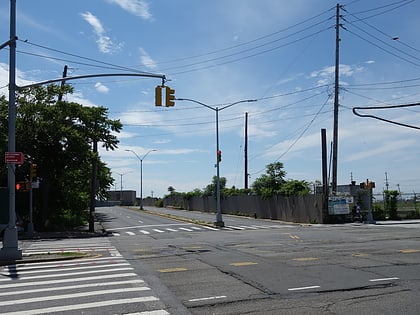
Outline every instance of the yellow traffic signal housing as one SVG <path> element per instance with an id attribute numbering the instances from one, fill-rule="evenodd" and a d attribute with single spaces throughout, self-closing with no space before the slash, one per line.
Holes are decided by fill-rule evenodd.
<path id="1" fill-rule="evenodd" d="M 30 180 L 33 181 L 31 180 L 37 176 L 37 164 L 30 164 Z"/>
<path id="2" fill-rule="evenodd" d="M 162 106 L 162 86 L 156 86 L 155 91 L 155 106 Z"/>
<path id="3" fill-rule="evenodd" d="M 166 107 L 170 107 L 175 105 L 175 90 L 170 88 L 171 87 L 166 87 L 166 100 L 165 98 Z"/>

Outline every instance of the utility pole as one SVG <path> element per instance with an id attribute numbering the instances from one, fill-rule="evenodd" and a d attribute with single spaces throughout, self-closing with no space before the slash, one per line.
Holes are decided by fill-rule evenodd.
<path id="1" fill-rule="evenodd" d="M 58 101 L 62 101 L 63 92 L 63 88 L 65 83 L 64 77 L 65 78 L 67 77 L 67 73 L 68 67 L 66 64 L 64 67 L 63 73 L 62 77 L 63 75 L 63 80 L 61 82 L 61 88 L 60 92 L 58 96 Z"/>
<path id="2" fill-rule="evenodd" d="M 338 123 L 339 101 L 339 45 L 340 41 L 339 32 L 341 26 L 339 22 L 340 22 L 340 6 L 341 5 L 337 4 L 336 9 L 336 40 L 335 63 L 335 80 L 334 91 L 335 89 L 334 98 L 334 112 L 333 135 L 332 170 L 332 194 L 336 193 L 337 189 L 337 177 L 338 143 Z"/>
<path id="3" fill-rule="evenodd" d="M 389 190 L 389 184 L 388 179 L 387 172 L 385 172 L 385 180 L 386 190 Z"/>
<path id="4" fill-rule="evenodd" d="M 9 93 L 8 116 L 8 152 L 16 152 L 16 67 L 16 42 L 17 38 L 16 33 L 16 0 L 10 0 L 10 37 L 8 41 L 0 46 L 2 48 L 8 45 L 9 47 Z M 15 260 L 22 258 L 22 251 L 18 246 L 18 238 L 16 226 L 15 197 L 16 194 L 15 189 L 15 164 L 9 162 L 7 166 L 8 170 L 9 209 L 9 220 L 7 228 L 5 230 L 3 240 L 3 246 L 0 252 L 0 259 Z"/>
<path id="5" fill-rule="evenodd" d="M 245 135 L 244 154 L 244 164 L 245 162 L 244 171 L 244 188 L 247 189 L 248 189 L 248 112 L 246 112 L 245 115 Z"/>

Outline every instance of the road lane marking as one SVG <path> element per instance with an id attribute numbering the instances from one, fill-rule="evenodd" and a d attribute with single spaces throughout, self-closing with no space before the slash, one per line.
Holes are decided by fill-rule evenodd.
<path id="1" fill-rule="evenodd" d="M 192 232 L 193 230 L 186 228 L 180 227 L 179 230 L 187 231 L 188 232 Z"/>
<path id="2" fill-rule="evenodd" d="M 236 262 L 234 263 L 230 263 L 229 265 L 237 267 L 240 266 L 245 266 L 256 265 L 259 263 L 253 262 Z"/>
<path id="3" fill-rule="evenodd" d="M 135 233 L 130 231 L 126 231 L 125 233 L 131 236 L 135 235 Z"/>
<path id="4" fill-rule="evenodd" d="M 145 230 L 139 230 L 139 232 L 142 232 L 140 233 L 147 235 L 151 233 Z"/>
<path id="5" fill-rule="evenodd" d="M 198 227 L 193 227 L 195 226 L 191 227 L 191 229 L 198 230 L 202 230 L 202 228 Z"/>
<path id="6" fill-rule="evenodd" d="M 298 261 L 312 261 L 317 260 L 320 258 L 310 257 L 305 257 L 301 258 L 295 258 L 291 260 Z"/>
<path id="7" fill-rule="evenodd" d="M 102 275 L 98 276 L 84 277 L 78 278 L 60 279 L 48 280 L 32 282 L 16 282 L 8 283 L 4 285 L 0 285 L 0 290 L 3 289 L 7 289 L 13 287 L 19 287 L 36 286 L 56 284 L 60 284 L 68 282 L 76 282 L 89 281 L 118 278 L 129 277 L 134 277 L 138 275 L 134 273 L 122 273 L 124 274 L 119 273 L 121 274 Z"/>
<path id="8" fill-rule="evenodd" d="M 288 291 L 293 291 L 306 290 L 320 288 L 320 286 L 307 286 L 305 287 L 299 287 L 293 288 L 289 288 Z"/>
<path id="9" fill-rule="evenodd" d="M 188 269 L 180 267 L 175 267 L 177 268 L 171 268 L 157 270 L 162 273 L 178 272 L 187 271 Z"/>
<path id="10" fill-rule="evenodd" d="M 368 254 L 360 253 L 356 253 L 351 255 L 354 257 L 365 257 L 370 256 Z"/>
<path id="11" fill-rule="evenodd" d="M 154 229 L 152 230 L 158 233 L 163 233 L 166 232 L 158 229 Z"/>
<path id="12" fill-rule="evenodd" d="M 147 287 L 126 287 L 128 288 L 113 289 L 94 291 L 79 292 L 77 293 L 58 295 L 51 295 L 39 297 L 30 298 L 15 300 L 11 300 L 0 302 L 0 306 L 8 306 L 16 304 L 22 304 L 29 303 L 42 302 L 56 300 L 68 299 L 85 297 L 109 294 L 123 293 L 134 292 L 151 290 Z"/>
<path id="13" fill-rule="evenodd" d="M 397 277 L 392 277 L 388 278 L 385 278 L 371 279 L 368 281 L 373 282 L 386 281 L 395 280 L 399 280 L 399 278 Z"/>
<path id="14" fill-rule="evenodd" d="M 166 228 L 167 231 L 173 232 L 177 232 L 178 230 L 170 228 Z"/>
<path id="15" fill-rule="evenodd" d="M 290 238 L 295 239 L 300 239 L 300 237 L 296 235 L 289 235 Z"/>
<path id="16" fill-rule="evenodd" d="M 204 228 L 209 230 L 218 231 L 219 229 L 218 228 L 214 228 L 209 226 L 204 226 L 206 225 L 202 226 Z"/>
<path id="17" fill-rule="evenodd" d="M 131 280 L 128 280 L 108 282 L 90 283 L 85 283 L 77 285 L 73 285 L 57 287 L 54 287 L 53 291 L 68 290 L 92 287 L 99 287 L 123 285 L 132 284 L 144 284 L 144 281 L 139 279 L 135 279 Z M 29 289 L 17 291 L 13 291 L 13 294 L 19 295 L 32 293 L 51 292 L 51 287 L 44 287 L 46 288 Z M 0 292 L 0 296 L 6 296 L 10 295 L 10 291 L 6 291 L 8 292 Z"/>
<path id="18" fill-rule="evenodd" d="M 74 270 L 75 266 L 77 266 L 78 271 L 79 270 L 94 269 L 114 267 L 123 266 L 129 266 L 131 265 L 127 262 L 123 262 L 119 263 L 116 263 L 96 265 L 80 266 L 76 264 L 76 265 L 63 265 L 59 266 L 57 269 L 53 270 L 59 272 L 64 272 L 68 270 Z M 14 269 L 7 271 L 1 272 L 0 275 L 8 276 L 11 275 L 19 275 L 20 278 L 23 275 L 46 273 L 52 274 L 51 270 L 46 268 L 42 269 L 37 268 L 37 269 L 32 270 L 30 269 L 24 270 L 18 267 L 17 267 L 15 271 Z M 51 266 L 48 267 L 51 268 Z"/>
<path id="19" fill-rule="evenodd" d="M 67 311 L 78 310 L 92 308 L 109 306 L 125 304 L 140 303 L 156 301 L 159 301 L 159 299 L 153 296 L 145 297 L 130 298 L 115 300 L 109 300 L 100 302 L 96 302 L 70 305 L 53 307 L 37 309 L 33 309 L 24 311 L 22 310 L 14 312 L 2 313 L 8 315 L 32 315 L 50 313 L 55 313 Z"/>
<path id="20" fill-rule="evenodd" d="M 223 299 L 228 297 L 226 296 L 222 295 L 224 296 L 215 296 L 209 297 L 197 298 L 188 300 L 189 302 L 204 301 L 219 299 Z"/>
<path id="21" fill-rule="evenodd" d="M 401 250 L 398 252 L 405 253 L 413 253 L 420 252 L 420 250 L 414 249 L 403 249 L 405 250 Z"/>
<path id="22" fill-rule="evenodd" d="M 143 228 L 158 227 L 175 226 L 182 226 L 191 225 L 187 223 L 174 223 L 172 224 L 164 224 L 146 225 L 140 225 L 136 226 L 120 227 L 112 228 L 112 230 L 116 230 L 133 229 Z"/>
<path id="23" fill-rule="evenodd" d="M 94 270 L 77 272 L 61 274 L 57 274 L 39 275 L 35 276 L 19 277 L 20 280 L 26 280 L 39 279 L 55 277 L 65 277 L 90 274 L 99 273 L 107 273 L 120 271 L 124 271 L 133 270 L 133 268 L 131 267 L 123 267 L 121 268 L 108 269 L 98 270 Z M 9 278 L 5 279 L 0 279 L 0 282 L 4 282 L 7 281 L 9 282 L 14 280 L 12 279 Z"/>

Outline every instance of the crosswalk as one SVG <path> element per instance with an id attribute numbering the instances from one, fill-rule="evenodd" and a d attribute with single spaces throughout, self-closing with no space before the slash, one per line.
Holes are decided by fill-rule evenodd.
<path id="1" fill-rule="evenodd" d="M 23 248 L 23 255 L 30 257 L 58 253 L 73 252 L 90 253 L 84 258 L 65 260 L 43 261 L 11 265 L 0 267 L 0 314 L 18 315 L 47 314 L 118 314 L 163 315 L 169 314 L 164 304 L 153 292 L 144 280 L 136 274 L 128 261 L 123 258 L 107 238 L 90 238 L 86 239 L 73 239 L 32 242 L 28 248 Z"/>
<path id="2" fill-rule="evenodd" d="M 236 225 L 221 227 L 215 227 L 204 225 L 190 225 L 192 224 L 178 225 L 179 224 L 168 227 L 164 225 L 156 226 L 147 226 L 127 227 L 115 228 L 109 233 L 113 236 L 124 236 L 147 235 L 168 233 L 179 232 L 194 232 L 217 231 L 238 231 L 251 230 L 272 229 L 276 229 L 288 227 L 293 227 L 290 225 L 277 225 L 279 224 L 271 225 Z"/>

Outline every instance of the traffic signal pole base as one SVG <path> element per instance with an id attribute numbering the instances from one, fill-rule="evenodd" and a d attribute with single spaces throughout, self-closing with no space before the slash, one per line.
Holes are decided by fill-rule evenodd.
<path id="1" fill-rule="evenodd" d="M 219 227 L 225 227 L 224 221 L 216 221 L 215 223 L 214 221 L 214 226 Z"/>
<path id="2" fill-rule="evenodd" d="M 12 228 L 7 227 L 4 232 L 3 244 L 3 248 L 0 251 L 0 261 L 9 261 L 18 260 L 22 259 L 22 250 L 18 248 L 18 238 L 17 231 L 16 227 Z"/>

